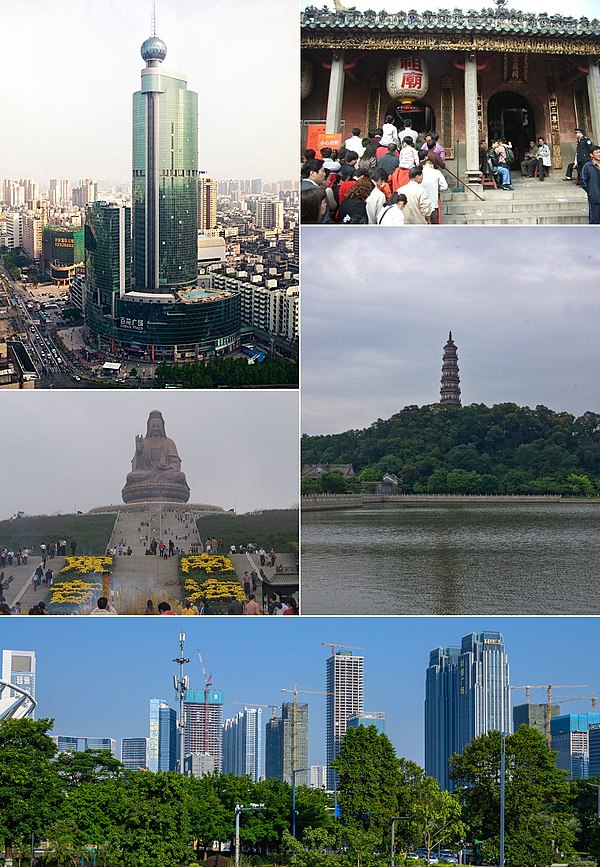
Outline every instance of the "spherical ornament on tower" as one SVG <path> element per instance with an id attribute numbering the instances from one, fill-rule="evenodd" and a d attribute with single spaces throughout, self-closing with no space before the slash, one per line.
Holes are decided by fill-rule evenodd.
<path id="1" fill-rule="evenodd" d="M 167 53 L 167 47 L 163 40 L 154 35 L 144 41 L 141 47 L 141 56 L 146 61 L 153 60 L 164 61 Z"/>

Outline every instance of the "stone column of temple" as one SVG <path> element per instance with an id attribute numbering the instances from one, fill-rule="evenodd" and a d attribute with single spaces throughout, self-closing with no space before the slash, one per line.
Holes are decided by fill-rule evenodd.
<path id="1" fill-rule="evenodd" d="M 333 52 L 327 105 L 326 128 L 326 133 L 340 133 L 344 85 L 344 50 Z"/>
<path id="2" fill-rule="evenodd" d="M 479 138 L 477 104 L 477 71 L 476 56 L 474 52 L 465 52 L 464 86 L 465 100 L 466 161 L 465 173 L 469 184 L 479 184 L 481 177 L 479 162 Z"/>
<path id="3" fill-rule="evenodd" d="M 600 138 L 600 69 L 598 64 L 592 57 L 588 57 L 588 67 L 589 73 L 587 77 L 588 92 L 592 127 L 589 134 L 595 144 Z"/>

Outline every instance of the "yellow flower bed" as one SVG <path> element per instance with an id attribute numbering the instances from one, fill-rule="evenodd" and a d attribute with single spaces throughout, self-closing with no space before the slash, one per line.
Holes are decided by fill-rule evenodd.
<path id="1" fill-rule="evenodd" d="M 230 600 L 245 601 L 246 597 L 243 589 L 237 581 L 229 581 L 231 580 L 220 581 L 214 578 L 209 578 L 202 583 L 188 577 L 185 581 L 186 598 L 190 601 L 196 601 L 204 598 L 208 600 Z"/>
<path id="2" fill-rule="evenodd" d="M 215 572 L 221 574 L 234 574 L 235 572 L 232 562 L 229 558 L 223 555 L 203 554 L 197 555 L 189 555 L 180 558 L 180 566 L 182 573 L 187 574 L 191 571 L 195 570 L 202 571 L 209 575 Z"/>
<path id="3" fill-rule="evenodd" d="M 73 604 L 77 605 L 88 601 L 92 598 L 94 585 L 80 580 L 69 581 L 62 582 L 52 587 L 50 603 L 58 604 L 63 603 Z"/>
<path id="4" fill-rule="evenodd" d="M 65 573 L 74 572 L 79 574 L 96 573 L 100 573 L 103 571 L 109 571 L 113 563 L 113 558 L 109 556 L 70 556 L 65 558 L 65 566 L 60 570 L 60 574 Z"/>

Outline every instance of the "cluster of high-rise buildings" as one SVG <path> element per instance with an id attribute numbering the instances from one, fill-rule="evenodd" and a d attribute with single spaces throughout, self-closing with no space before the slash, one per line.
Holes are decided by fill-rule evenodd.
<path id="1" fill-rule="evenodd" d="M 86 341 L 96 350 L 151 361 L 198 360 L 231 353 L 252 337 L 271 351 L 296 358 L 299 333 L 298 222 L 297 181 L 265 183 L 260 179 L 216 181 L 198 169 L 198 95 L 187 88 L 186 76 L 161 67 L 166 55 L 166 44 L 154 34 L 142 44 L 141 53 L 146 65 L 141 74 L 141 88 L 133 98 L 133 161 L 131 198 L 98 196 L 98 184 L 87 178 L 72 189 L 67 179 L 51 179 L 45 198 L 32 180 L 6 180 L 0 189 L 5 210 L 0 213 L 0 247 L 21 248 L 38 268 L 59 285 L 72 286 L 71 301 L 84 313 Z"/>
<path id="2" fill-rule="evenodd" d="M 223 719 L 224 692 L 213 688 L 187 689 L 184 700 L 183 773 L 195 776 L 216 772 L 250 777 L 255 781 L 265 777 L 334 791 L 338 784 L 332 766 L 348 728 L 374 725 L 380 733 L 386 730 L 386 713 L 364 711 L 364 657 L 335 644 L 325 664 L 326 738 L 326 765 L 309 765 L 309 704 L 297 700 L 302 690 L 283 690 L 294 693 L 293 699 L 277 706 L 246 703 L 233 717 Z M 435 648 L 430 654 L 425 683 L 425 773 L 435 778 L 442 788 L 451 790 L 450 757 L 461 752 L 473 738 L 492 730 L 510 733 L 524 724 L 540 730 L 556 753 L 557 764 L 575 780 L 600 775 L 600 712 L 561 715 L 559 703 L 534 704 L 528 701 L 511 709 L 511 691 L 508 656 L 501 632 L 486 631 L 464 635 L 459 645 Z M 148 733 L 121 739 L 121 761 L 129 770 L 174 771 L 181 769 L 179 750 L 181 730 L 177 712 L 162 698 L 149 699 Z M 4 650 L 2 654 L 2 680 L 28 689 L 35 697 L 35 652 Z M 101 748 L 116 754 L 116 741 L 110 738 L 58 734 L 54 738 L 59 752 Z M 0 694 L 0 719 L 12 700 L 9 689 Z M 271 712 L 264 721 L 263 709 L 269 707 Z"/>

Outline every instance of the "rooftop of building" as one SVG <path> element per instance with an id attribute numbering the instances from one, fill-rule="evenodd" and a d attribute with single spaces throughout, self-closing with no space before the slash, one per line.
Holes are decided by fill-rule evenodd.
<path id="1" fill-rule="evenodd" d="M 596 18 L 551 15 L 545 12 L 537 14 L 523 12 L 514 8 L 509 8 L 500 2 L 495 8 L 484 8 L 480 10 L 441 9 L 437 11 L 426 10 L 421 12 L 414 10 L 390 13 L 385 10 L 368 10 L 363 12 L 356 10 L 341 12 L 334 11 L 333 6 L 320 8 L 313 6 L 306 8 L 301 15 L 301 27 L 310 30 L 341 30 L 356 29 L 360 30 L 399 31 L 419 33 L 458 33 L 503 34 L 507 36 L 518 34 L 539 37 L 594 37 L 600 40 L 600 21 Z"/>

